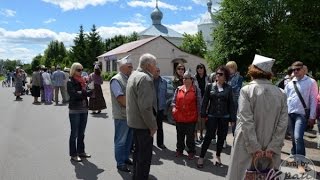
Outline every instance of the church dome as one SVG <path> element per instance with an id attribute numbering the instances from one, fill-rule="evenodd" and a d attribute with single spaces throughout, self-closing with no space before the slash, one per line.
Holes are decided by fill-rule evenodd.
<path id="1" fill-rule="evenodd" d="M 152 23 L 153 25 L 160 24 L 161 24 L 161 21 L 163 17 L 163 14 L 158 8 L 157 6 L 156 8 L 151 14 Z"/>

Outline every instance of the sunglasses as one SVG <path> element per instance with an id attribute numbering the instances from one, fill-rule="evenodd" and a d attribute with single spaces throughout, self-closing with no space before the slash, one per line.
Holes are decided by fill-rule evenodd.
<path id="1" fill-rule="evenodd" d="M 199 67 L 196 69 L 204 69 L 204 67 Z"/>
<path id="2" fill-rule="evenodd" d="M 300 71 L 302 69 L 300 68 L 295 68 L 291 70 L 295 71 Z"/>
<path id="3" fill-rule="evenodd" d="M 190 79 L 192 78 L 183 78 L 185 80 Z"/>
<path id="4" fill-rule="evenodd" d="M 177 70 L 186 70 L 183 68 L 177 68 Z"/>
<path id="5" fill-rule="evenodd" d="M 223 76 L 225 74 L 223 73 L 218 73 L 217 71 L 216 75 Z"/>
<path id="6" fill-rule="evenodd" d="M 76 69 L 77 72 L 79 72 L 83 71 L 83 69 Z"/>

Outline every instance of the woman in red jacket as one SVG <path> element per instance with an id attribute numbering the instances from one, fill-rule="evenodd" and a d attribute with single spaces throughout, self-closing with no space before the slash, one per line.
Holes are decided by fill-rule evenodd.
<path id="1" fill-rule="evenodd" d="M 197 86 L 194 85 L 194 76 L 192 75 L 190 69 L 184 73 L 183 78 L 183 85 L 178 87 L 175 92 L 172 104 L 173 108 L 172 109 L 173 116 L 176 122 L 177 138 L 177 142 L 176 157 L 179 157 L 183 155 L 183 151 L 185 148 L 185 136 L 186 138 L 186 144 L 188 148 L 188 159 L 194 159 L 195 151 L 195 145 L 194 136 L 195 126 L 200 116 L 200 107 L 201 95 L 200 91 Z"/>

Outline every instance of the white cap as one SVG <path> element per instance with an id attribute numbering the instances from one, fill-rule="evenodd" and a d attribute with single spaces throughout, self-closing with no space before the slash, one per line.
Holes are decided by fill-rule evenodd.
<path id="1" fill-rule="evenodd" d="M 190 68 L 188 68 L 187 71 L 186 70 L 183 76 L 184 77 L 189 77 L 193 79 L 194 79 L 194 76 Z"/>
<path id="2" fill-rule="evenodd" d="M 117 60 L 117 62 L 119 66 L 120 67 L 126 64 L 131 64 L 131 60 L 130 55 L 125 56 L 124 58 Z"/>
<path id="3" fill-rule="evenodd" d="M 270 73 L 273 71 L 271 70 L 273 65 L 275 61 L 275 59 L 270 58 L 259 55 L 256 54 L 252 63 L 252 64 L 256 66 L 260 69 L 265 72 L 270 72 Z"/>
<path id="4" fill-rule="evenodd" d="M 70 70 L 70 68 L 65 67 L 64 70 L 65 72 L 69 72 Z"/>

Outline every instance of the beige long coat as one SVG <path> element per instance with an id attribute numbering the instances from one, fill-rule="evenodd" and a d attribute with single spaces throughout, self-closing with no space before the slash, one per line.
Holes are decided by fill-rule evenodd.
<path id="1" fill-rule="evenodd" d="M 244 179 L 246 169 L 251 167 L 252 154 L 259 150 L 271 150 L 275 153 L 273 157 L 275 168 L 278 168 L 281 162 L 281 149 L 284 144 L 284 139 L 288 121 L 287 105 L 286 96 L 278 87 L 273 85 L 269 80 L 262 79 L 258 79 L 252 81 L 241 89 L 239 100 L 239 107 L 237 117 L 237 123 L 234 142 L 231 153 L 231 163 L 228 170 L 227 180 L 240 180 Z"/>

